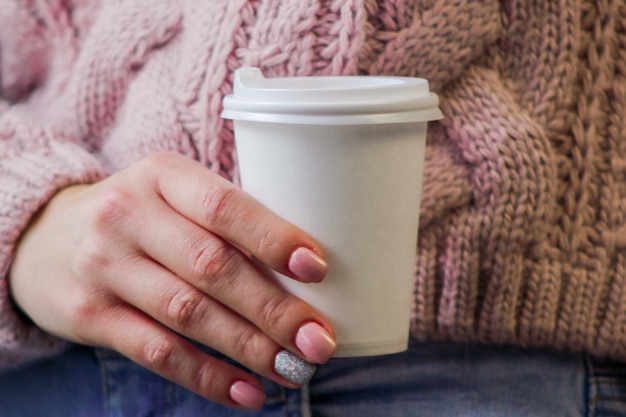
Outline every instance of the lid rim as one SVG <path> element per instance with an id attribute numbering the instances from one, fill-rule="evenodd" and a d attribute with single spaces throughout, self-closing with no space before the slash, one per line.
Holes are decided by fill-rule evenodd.
<path id="1" fill-rule="evenodd" d="M 380 111 L 376 109 L 384 108 L 383 112 L 388 112 L 418 110 L 436 107 L 440 104 L 437 94 L 429 93 L 430 94 L 418 97 L 404 97 L 396 99 L 385 99 L 376 102 L 350 101 L 315 101 L 289 102 L 289 103 L 266 100 L 249 100 L 241 99 L 234 95 L 229 95 L 223 98 L 223 108 L 248 109 L 255 110 L 259 108 L 266 109 L 271 109 L 271 111 L 284 111 L 290 113 L 300 112 L 305 113 L 321 111 L 334 113 L 338 111 L 347 112 L 375 112 Z"/>
<path id="2" fill-rule="evenodd" d="M 366 125 L 385 124 L 408 123 L 422 123 L 439 120 L 443 119 L 443 115 L 438 108 L 429 108 L 419 110 L 403 112 L 368 114 L 352 114 L 348 115 L 318 114 L 307 115 L 297 114 L 292 114 L 239 112 L 235 110 L 224 110 L 222 113 L 222 118 L 237 121 L 256 122 L 278 124 L 304 124 L 336 126 L 341 125 Z"/>

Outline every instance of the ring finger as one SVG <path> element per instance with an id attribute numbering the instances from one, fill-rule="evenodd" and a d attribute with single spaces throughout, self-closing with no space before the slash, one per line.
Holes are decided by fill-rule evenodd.
<path id="1" fill-rule="evenodd" d="M 175 332 L 216 350 L 228 356 L 254 372 L 289 387 L 298 387 L 295 383 L 279 375 L 274 368 L 276 356 L 283 348 L 252 323 L 218 301 L 208 296 L 159 265 L 147 259 L 137 257 L 128 266 L 133 276 L 125 275 L 123 284 L 117 285 L 117 296 L 127 303 L 142 311 Z M 307 365 L 302 360 L 302 367 Z"/>

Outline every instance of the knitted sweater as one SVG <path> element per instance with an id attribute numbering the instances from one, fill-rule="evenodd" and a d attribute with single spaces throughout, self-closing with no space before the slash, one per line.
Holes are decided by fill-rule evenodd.
<path id="1" fill-rule="evenodd" d="M 18 238 L 35 212 L 58 190 L 71 184 L 95 182 L 157 150 L 170 150 L 197 159 L 209 169 L 236 181 L 237 173 L 231 124 L 219 118 L 222 98 L 231 91 L 232 71 L 243 65 L 260 67 L 267 76 L 338 74 L 381 74 L 425 77 L 440 98 L 445 119 L 429 125 L 412 316 L 412 334 L 420 340 L 476 341 L 574 349 L 626 359 L 626 9 L 623 0 L 213 0 L 0 0 L 0 311 L 0 365 L 12 365 L 59 352 L 65 343 L 37 328 L 15 309 L 8 294 L 6 277 Z"/>

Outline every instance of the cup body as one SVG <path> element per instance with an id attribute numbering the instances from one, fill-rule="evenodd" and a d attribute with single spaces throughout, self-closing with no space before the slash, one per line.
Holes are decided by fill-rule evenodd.
<path id="1" fill-rule="evenodd" d="M 235 138 L 242 188 L 275 213 L 306 231 L 322 245 L 329 264 L 329 271 L 322 283 L 304 284 L 272 271 L 267 271 L 286 289 L 309 303 L 325 315 L 335 330 L 338 347 L 334 357 L 370 356 L 404 351 L 408 345 L 414 269 L 427 121 L 410 121 L 387 123 L 368 123 L 366 119 L 345 124 L 316 120 L 312 123 L 274 120 L 234 120 Z"/>

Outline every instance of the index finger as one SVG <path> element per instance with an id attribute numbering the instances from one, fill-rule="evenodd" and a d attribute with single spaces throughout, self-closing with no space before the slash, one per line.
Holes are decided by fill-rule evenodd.
<path id="1" fill-rule="evenodd" d="M 274 214 L 251 196 L 227 180 L 213 173 L 197 162 L 181 155 L 170 153 L 157 153 L 148 158 L 148 164 L 154 164 L 153 176 L 155 188 L 170 206 L 195 223 L 245 250 L 267 266 L 283 274 L 305 282 L 320 282 L 327 271 L 328 267 L 321 247 L 313 238 L 296 226 Z"/>

